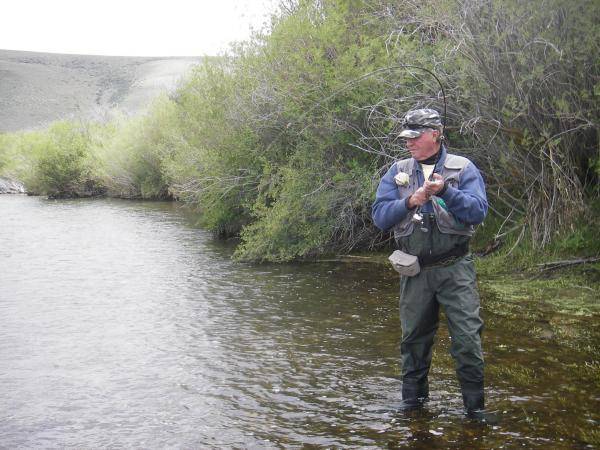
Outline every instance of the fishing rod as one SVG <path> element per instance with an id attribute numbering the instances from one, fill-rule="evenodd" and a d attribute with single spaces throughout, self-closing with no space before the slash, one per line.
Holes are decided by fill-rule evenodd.
<path id="1" fill-rule="evenodd" d="M 304 114 L 300 118 L 300 120 L 322 104 L 328 101 L 356 84 L 372 76 L 380 73 L 403 69 L 416 69 L 424 71 L 433 77 L 440 87 L 443 99 L 443 115 L 441 135 L 443 139 L 447 117 L 447 104 L 444 86 L 436 74 L 432 71 L 424 67 L 410 64 L 399 64 L 378 69 L 363 75 L 348 82 L 328 96 L 314 105 Z M 415 224 L 420 223 L 420 229 L 424 232 L 428 232 L 428 230 L 424 223 L 424 218 L 421 212 L 422 206 L 419 206 L 413 215 L 412 220 Z M 435 168 L 428 178 L 430 182 L 435 171 Z"/>
<path id="2" fill-rule="evenodd" d="M 445 129 L 447 118 L 447 102 L 444 87 L 437 75 L 431 70 L 421 66 L 409 64 L 399 64 L 380 68 L 353 79 L 347 82 L 328 96 L 316 103 L 296 120 L 296 124 L 317 108 L 328 101 L 362 81 L 375 75 L 387 72 L 391 72 L 397 70 L 416 69 L 427 73 L 433 77 L 440 87 L 443 100 L 443 115 L 441 136 L 444 136 Z M 413 215 L 412 221 L 421 224 L 421 231 L 426 232 L 428 231 L 424 224 L 423 216 L 421 213 L 421 206 L 419 206 Z M 286 130 L 282 130 L 271 143 L 267 146 L 266 150 L 269 150 L 276 141 Z M 285 128 L 287 129 L 291 126 L 293 122 L 289 122 Z M 432 171 L 429 180 L 434 175 Z"/>
<path id="3" fill-rule="evenodd" d="M 398 64 L 391 66 L 383 67 L 367 73 L 359 77 L 353 79 L 347 82 L 328 96 L 317 102 L 297 119 L 293 122 L 289 122 L 285 128 L 288 129 L 294 122 L 298 123 L 314 110 L 333 98 L 352 87 L 356 84 L 370 77 L 378 74 L 397 70 L 414 69 L 422 70 L 432 76 L 439 85 L 441 90 L 443 101 L 443 109 L 442 134 L 444 134 L 447 115 L 447 104 L 445 91 L 442 83 L 436 74 L 431 70 L 421 66 L 408 64 Z M 286 130 L 282 130 L 271 143 L 266 147 L 267 151 Z"/>
<path id="4" fill-rule="evenodd" d="M 397 65 L 380 68 L 353 79 L 347 82 L 340 88 L 335 91 L 331 94 L 315 104 L 306 112 L 300 116 L 299 120 L 303 118 L 315 109 L 356 84 L 370 77 L 380 73 L 403 69 L 416 69 L 421 70 L 431 75 L 439 85 L 442 93 L 444 109 L 443 111 L 442 132 L 442 136 L 445 129 L 447 110 L 447 105 L 445 91 L 443 85 L 437 75 L 432 71 L 424 67 L 410 64 L 400 64 Z"/>

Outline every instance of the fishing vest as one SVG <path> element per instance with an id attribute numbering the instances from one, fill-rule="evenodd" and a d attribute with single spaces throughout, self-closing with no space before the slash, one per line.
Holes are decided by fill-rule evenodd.
<path id="1" fill-rule="evenodd" d="M 475 228 L 471 225 L 466 225 L 457 220 L 452 213 L 449 212 L 442 198 L 435 196 L 431 196 L 431 201 L 438 228 L 441 233 L 472 236 Z M 442 169 L 440 174 L 448 185 L 457 189 L 462 172 L 469 162 L 467 158 L 460 156 L 447 153 Z M 398 173 L 403 172 L 409 175 L 409 182 L 405 185 L 397 185 L 398 190 L 401 198 L 405 198 L 413 194 L 419 187 L 415 166 L 417 162 L 412 158 L 401 160 L 396 162 Z M 413 233 L 415 223 L 412 222 L 413 212 L 412 210 L 408 212 L 405 218 L 395 225 L 393 229 L 396 241 Z"/>

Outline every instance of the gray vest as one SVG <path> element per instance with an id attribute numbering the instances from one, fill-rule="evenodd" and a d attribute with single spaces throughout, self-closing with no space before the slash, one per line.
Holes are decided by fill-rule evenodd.
<path id="1" fill-rule="evenodd" d="M 474 227 L 471 225 L 466 225 L 456 220 L 452 214 L 445 208 L 445 204 L 441 198 L 436 196 L 432 196 L 431 200 L 437 225 L 441 233 L 471 236 L 474 232 Z M 441 176 L 452 187 L 457 188 L 459 184 L 460 176 L 463 170 L 469 162 L 467 158 L 460 156 L 447 153 L 442 170 Z M 400 198 L 405 198 L 414 193 L 419 188 L 415 165 L 416 161 L 412 158 L 401 160 L 396 162 L 398 173 L 403 172 L 409 174 L 409 181 L 406 186 L 398 185 Z M 412 234 L 415 225 L 412 221 L 413 211 L 410 211 L 404 219 L 394 226 L 394 235 L 397 240 L 402 237 Z"/>

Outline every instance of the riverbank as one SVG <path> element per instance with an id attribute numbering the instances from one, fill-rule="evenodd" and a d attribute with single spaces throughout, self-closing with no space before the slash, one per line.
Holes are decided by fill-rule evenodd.
<path id="1" fill-rule="evenodd" d="M 595 261 L 554 269 L 547 267 L 552 261 L 542 259 L 528 267 L 514 265 L 516 261 L 509 256 L 501 254 L 475 258 L 476 269 L 481 287 L 496 298 L 509 304 L 535 304 L 541 311 L 590 317 L 600 315 L 600 304 L 598 297 L 600 290 L 600 262 Z M 360 262 L 381 265 L 383 270 L 395 274 L 388 260 L 389 253 L 378 252 L 373 254 L 341 255 L 335 258 L 325 258 L 318 261 L 327 262 L 336 261 L 349 264 Z M 575 262 L 583 258 L 570 257 Z"/>
<path id="2" fill-rule="evenodd" d="M 16 180 L 8 178 L 0 177 L 0 194 L 25 194 L 26 192 L 24 185 L 20 182 Z"/>
<path id="3" fill-rule="evenodd" d="M 600 303 L 597 298 L 600 291 L 600 263 L 596 262 L 583 264 L 577 266 L 549 271 L 542 267 L 521 271 L 511 270 L 510 259 L 504 259 L 507 269 L 501 273 L 497 271 L 498 261 L 479 259 L 476 264 L 479 276 L 485 279 L 484 285 L 498 297 L 508 303 L 531 302 L 539 302 L 542 308 L 559 313 L 571 314 L 579 316 L 592 316 L 600 314 Z"/>
<path id="4" fill-rule="evenodd" d="M 513 252 L 505 248 L 484 256 L 475 257 L 475 262 L 480 281 L 480 287 L 499 300 L 498 305 L 506 305 L 506 311 L 513 310 L 515 305 L 535 305 L 535 308 L 550 314 L 566 314 L 575 316 L 594 317 L 600 314 L 600 303 L 597 298 L 600 291 L 600 261 L 588 254 L 576 254 L 577 246 L 570 244 L 563 245 L 560 253 L 555 248 L 533 251 L 524 243 L 523 248 L 519 248 Z M 304 261 L 326 263 L 337 262 L 345 264 L 366 263 L 381 265 L 382 269 L 395 277 L 395 273 L 388 261 L 389 251 L 377 251 L 375 252 L 362 252 L 345 255 L 332 255 Z M 593 248 L 593 226 L 584 224 L 572 234 L 579 240 L 590 242 L 589 248 Z M 23 193 L 24 189 L 22 184 L 14 180 L 0 178 L 0 188 L 6 184 L 6 193 Z M 557 328 L 548 332 L 548 327 L 539 327 L 532 330 L 542 337 L 550 335 L 558 336 L 563 332 Z M 474 247 L 476 255 L 481 253 L 480 248 L 489 247 L 486 243 L 489 239 L 476 234 Z M 197 214 L 186 208 L 192 222 L 197 223 Z M 104 191 L 98 195 L 84 196 L 98 198 L 108 197 Z M 570 265 L 567 261 L 592 261 Z M 556 266 L 551 263 L 560 259 L 563 264 Z M 113 196 L 127 200 L 136 199 Z"/>

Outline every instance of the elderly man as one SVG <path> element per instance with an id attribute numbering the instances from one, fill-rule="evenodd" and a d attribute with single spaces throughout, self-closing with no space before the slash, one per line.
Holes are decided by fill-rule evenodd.
<path id="1" fill-rule="evenodd" d="M 488 207 L 484 183 L 478 170 L 468 158 L 448 153 L 443 143 L 442 124 L 439 113 L 431 109 L 418 109 L 407 112 L 402 122 L 401 137 L 406 139 L 407 147 L 412 157 L 398 161 L 392 165 L 380 182 L 372 210 L 373 222 L 382 230 L 392 229 L 399 250 L 418 257 L 420 272 L 413 276 L 402 276 L 400 290 L 400 312 L 402 331 L 401 355 L 402 359 L 402 401 L 400 409 L 420 408 L 429 395 L 428 378 L 432 357 L 432 348 L 439 321 L 439 306 L 444 307 L 451 339 L 450 353 L 454 358 L 466 413 L 470 417 L 480 418 L 483 414 L 484 402 L 484 364 L 481 343 L 482 322 L 479 312 L 480 306 L 473 260 L 469 253 L 469 242 L 475 227 L 484 220 Z"/>

